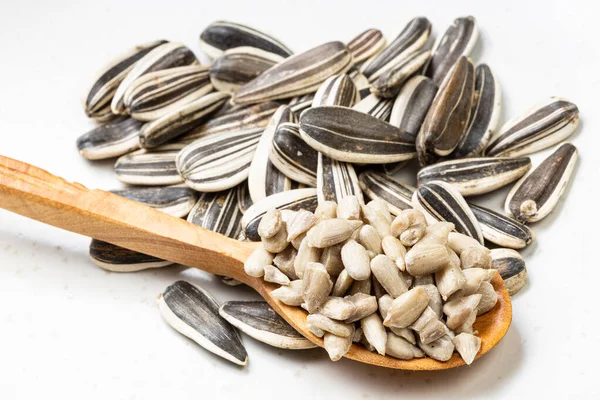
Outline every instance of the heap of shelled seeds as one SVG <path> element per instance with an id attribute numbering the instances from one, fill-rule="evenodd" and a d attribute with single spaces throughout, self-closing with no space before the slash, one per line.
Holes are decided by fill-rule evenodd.
<path id="1" fill-rule="evenodd" d="M 329 42 L 297 54 L 266 33 L 235 23 L 215 21 L 200 34 L 200 47 L 214 62 L 202 66 L 192 51 L 183 44 L 162 40 L 142 44 L 117 57 L 102 70 L 86 96 L 85 113 L 103 125 L 81 136 L 76 143 L 81 154 L 91 160 L 118 157 L 114 170 L 119 181 L 134 186 L 115 192 L 233 238 L 264 242 L 250 262 L 249 273 L 283 285 L 276 295 L 308 308 L 312 332 L 324 337 L 332 359 L 338 359 L 352 339 L 398 358 L 423 356 L 444 359 L 451 344 L 470 363 L 480 347 L 472 329 L 473 319 L 491 303 L 490 266 L 498 270 L 513 295 L 526 281 L 525 263 L 516 250 L 527 246 L 535 237 L 527 223 L 539 221 L 551 212 L 566 188 L 577 159 L 577 149 L 565 142 L 533 170 L 528 155 L 560 143 L 575 131 L 579 118 L 577 106 L 564 99 L 551 97 L 502 125 L 500 120 L 501 94 L 497 80 L 487 64 L 474 65 L 469 56 L 479 36 L 474 17 L 457 18 L 429 50 L 431 23 L 423 16 L 410 21 L 390 44 L 378 29 L 369 29 L 348 42 Z M 245 351 L 232 324 L 259 340 L 284 348 L 312 347 L 261 301 L 219 306 L 207 292 L 181 281 L 167 288 L 159 302 L 164 317 L 176 328 L 210 350 L 238 363 L 245 363 Z M 99 266 L 116 272 L 166 266 L 169 262 L 93 240 L 89 252 Z M 490 192 L 516 181 L 505 202 L 505 214 L 467 202 L 466 197 Z M 417 189 L 392 176 L 414 158 L 420 166 Z M 325 311 L 341 307 L 361 313 L 337 318 Z M 453 270 L 455 291 L 447 291 L 444 273 Z M 409 319 L 402 310 L 415 301 L 419 306 Z M 220 342 L 201 326 L 221 329 Z M 456 237 L 471 250 L 453 248 Z M 424 271 L 411 269 L 427 260 Z M 359 268 L 345 256 L 362 260 Z M 483 241 L 500 248 L 487 251 Z"/>

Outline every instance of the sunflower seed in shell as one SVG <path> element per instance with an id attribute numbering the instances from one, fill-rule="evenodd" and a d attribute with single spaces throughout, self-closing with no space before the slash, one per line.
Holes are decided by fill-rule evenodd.
<path id="1" fill-rule="evenodd" d="M 419 131 L 434 98 L 437 92 L 437 87 L 430 78 L 422 76 L 414 76 L 403 85 L 400 92 L 394 102 L 390 117 L 390 124 L 399 128 L 416 138 Z"/>
<path id="2" fill-rule="evenodd" d="M 431 165 L 420 170 L 418 174 L 418 181 L 420 185 L 433 181 L 444 181 L 452 185 L 464 196 L 478 195 L 491 192 L 512 182 L 520 178 L 530 170 L 531 166 L 531 161 L 529 157 L 509 158 L 482 157 L 480 158 L 470 158 L 446 161 Z"/>
<path id="3" fill-rule="evenodd" d="M 220 56 L 227 50 L 239 47 L 251 47 L 259 49 L 285 57 L 289 56 L 294 53 L 287 47 L 279 41 L 271 36 L 250 27 L 237 23 L 225 21 L 216 21 L 209 25 L 200 35 L 200 47 L 208 56 L 214 59 Z"/>
<path id="4" fill-rule="evenodd" d="M 325 106 L 336 106 L 351 107 L 360 100 L 359 93 L 352 79 L 346 74 L 338 74 L 330 77 L 323 82 L 316 92 L 312 103 L 312 107 Z"/>
<path id="5" fill-rule="evenodd" d="M 125 113 L 126 109 L 124 101 L 125 93 L 133 82 L 141 76 L 152 72 L 189 65 L 198 64 L 198 60 L 191 50 L 181 43 L 167 42 L 154 48 L 137 61 L 118 86 L 111 101 L 111 109 L 114 114 L 121 114 Z"/>
<path id="6" fill-rule="evenodd" d="M 280 123 L 273 136 L 272 145 L 270 149 L 269 158 L 276 168 L 289 178 L 313 187 L 317 185 L 317 175 L 318 153 L 306 143 L 301 136 L 299 125 L 292 123 Z"/>
<path id="7" fill-rule="evenodd" d="M 522 115 L 514 118 L 505 123 L 492 138 L 485 151 L 486 156 L 506 157 L 528 155 L 552 146 L 564 140 L 574 132 L 579 122 L 579 111 L 576 105 L 562 98 L 553 97 L 535 105 Z"/>
<path id="8" fill-rule="evenodd" d="M 113 96 L 121 82 L 138 61 L 155 48 L 168 42 L 164 40 L 158 40 L 138 45 L 113 59 L 104 67 L 92 85 L 86 97 L 85 104 L 85 112 L 88 117 L 95 119 L 101 122 L 112 119 L 115 115 L 112 112 L 110 106 Z"/>
<path id="9" fill-rule="evenodd" d="M 311 342 L 302 336 L 281 317 L 277 314 L 267 302 L 263 301 L 229 301 L 222 304 L 219 310 L 220 315 L 232 325 L 237 328 L 242 332 L 259 341 L 275 347 L 287 349 L 307 349 L 317 347 Z"/>
<path id="10" fill-rule="evenodd" d="M 380 30 L 376 29 L 367 29 L 347 43 L 347 47 L 353 57 L 353 64 L 356 65 L 378 54 L 385 46 L 387 41 Z"/>
<path id="11" fill-rule="evenodd" d="M 177 137 L 200 125 L 207 117 L 211 113 L 215 111 L 227 101 L 229 95 L 219 92 L 210 93 L 171 111 L 158 119 L 147 123 L 142 127 L 139 138 L 141 147 L 146 148 L 153 148 Z"/>
<path id="12" fill-rule="evenodd" d="M 358 68 L 354 67 L 347 73 L 354 83 L 357 90 L 359 94 L 359 101 L 371 95 L 370 88 L 371 85 L 367 78 L 360 72 Z"/>
<path id="13" fill-rule="evenodd" d="M 361 163 L 382 163 L 400 161 L 414 158 L 415 150 L 413 142 L 405 132 L 389 124 L 367 114 L 346 107 L 324 106 L 309 109 L 303 112 L 300 119 L 300 133 L 303 139 L 313 148 L 338 161 Z"/>
<path id="14" fill-rule="evenodd" d="M 286 122 L 294 122 L 294 116 L 289 107 L 281 105 L 272 117 L 260 138 L 258 145 L 251 164 L 248 179 L 248 185 L 251 198 L 255 202 L 259 201 L 273 194 L 292 189 L 293 181 L 277 169 L 269 159 L 269 153 L 271 148 L 274 135 L 279 125 Z"/>
<path id="15" fill-rule="evenodd" d="M 182 334 L 193 340 L 205 349 L 238 365 L 246 365 L 248 357 L 237 330 L 219 314 L 219 304 L 208 292 L 185 281 L 178 281 L 165 289 L 158 299 L 158 306 L 162 316 L 169 325 Z"/>
<path id="16" fill-rule="evenodd" d="M 432 181 L 419 187 L 412 196 L 412 203 L 414 208 L 424 213 L 429 223 L 440 221 L 446 221 L 454 224 L 457 232 L 470 236 L 479 241 L 483 245 L 483 237 L 479 223 L 468 205 L 458 190 L 448 183 L 441 181 Z"/>
<path id="17" fill-rule="evenodd" d="M 208 66 L 192 65 L 153 72 L 142 76 L 131 83 L 124 96 L 124 101 L 130 115 L 137 120 L 150 121 L 157 119 L 192 101 L 196 100 L 212 91 L 213 87 L 210 82 L 208 72 Z"/>
<path id="18" fill-rule="evenodd" d="M 120 157 L 116 162 L 114 167 L 114 171 L 118 180 L 124 183 L 134 185 L 148 185 L 152 186 L 171 185 L 184 182 L 177 170 L 175 160 L 179 151 L 185 146 L 181 144 L 170 144 L 158 147 L 151 150 L 138 150 Z"/>
<path id="19" fill-rule="evenodd" d="M 242 219 L 242 227 L 248 239 L 254 241 L 259 241 L 260 237 L 258 234 L 258 226 L 262 218 L 268 210 L 272 209 L 297 211 L 303 209 L 312 212 L 317 208 L 317 196 L 316 189 L 312 188 L 305 188 L 303 189 L 297 189 L 279 193 L 269 196 L 255 203 L 247 210 Z"/>
<path id="20" fill-rule="evenodd" d="M 233 101 L 237 104 L 249 104 L 269 100 L 288 98 L 313 92 L 317 90 L 321 83 L 331 76 L 346 72 L 351 66 L 352 56 L 344 44 L 340 42 L 330 42 L 299 54 L 295 54 L 269 69 L 253 80 L 239 88 L 233 95 Z"/>
<path id="21" fill-rule="evenodd" d="M 245 181 L 236 187 L 236 192 L 238 207 L 243 215 L 247 210 L 253 203 L 250 195 L 247 181 Z"/>
<path id="22" fill-rule="evenodd" d="M 317 190 L 319 202 L 328 201 L 333 201 L 338 203 L 347 196 L 355 196 L 358 200 L 360 204 L 364 204 L 364 201 L 358 178 L 352 164 L 337 161 L 326 156 L 318 152 L 317 181 Z"/>
<path id="23" fill-rule="evenodd" d="M 416 189 L 384 173 L 373 171 L 366 171 L 359 174 L 359 185 L 366 196 L 371 199 L 380 199 L 384 201 L 388 204 L 389 209 L 392 214 L 397 215 L 403 210 L 412 208 L 412 196 Z"/>
<path id="24" fill-rule="evenodd" d="M 471 109 L 475 80 L 473 63 L 466 57 L 461 57 L 454 66 L 442 84 L 429 110 L 418 135 L 416 144 L 421 166 L 432 164 L 439 157 L 446 156 L 453 152 L 465 132 L 471 113 Z"/>
<path id="25" fill-rule="evenodd" d="M 482 155 L 485 148 L 496 131 L 500 122 L 502 96 L 500 86 L 490 68 L 485 64 L 479 64 L 476 69 L 475 93 L 472 108 L 473 109 L 469 124 L 465 133 L 459 142 L 455 150 L 450 156 L 454 158 L 477 157 Z"/>
<path id="26" fill-rule="evenodd" d="M 89 250 L 90 257 L 96 265 L 105 270 L 115 272 L 133 272 L 153 268 L 160 268 L 174 264 L 169 261 L 162 260 L 158 258 L 131 250 L 105 242 L 96 239 L 92 239 Z"/>
<path id="27" fill-rule="evenodd" d="M 536 222 L 542 219 L 552 211 L 566 189 L 577 161 L 578 153 L 576 147 L 569 143 L 564 143 L 531 172 L 518 181 L 508 194 L 505 204 L 505 212 L 522 222 Z"/>
<path id="28" fill-rule="evenodd" d="M 231 188 L 246 180 L 254 153 L 262 132 L 262 128 L 231 132 L 224 132 L 199 139 L 181 150 L 176 159 L 177 169 L 187 185 L 198 191 L 209 192 L 219 191 Z"/>
<path id="29" fill-rule="evenodd" d="M 123 155 L 139 148 L 139 134 L 142 123 L 126 116 L 121 116 L 80 136 L 77 140 L 77 147 L 81 155 L 88 160 L 99 160 Z"/>
<path id="30" fill-rule="evenodd" d="M 312 102 L 316 93 L 310 93 L 305 95 L 295 97 L 290 100 L 289 105 L 292 112 L 297 115 L 300 115 L 302 111 L 312 106 Z"/>
<path id="31" fill-rule="evenodd" d="M 523 248 L 529 244 L 534 240 L 534 233 L 530 228 L 514 220 L 492 210 L 472 204 L 470 204 L 471 210 L 479 222 L 484 238 L 489 241 L 500 246 L 509 248 L 518 249 Z"/>
<path id="32" fill-rule="evenodd" d="M 429 60 L 431 53 L 428 49 L 411 54 L 383 73 L 373 83 L 371 90 L 373 93 L 380 97 L 387 98 L 395 98 L 400 91 L 403 84 L 414 74 Z"/>
<path id="33" fill-rule="evenodd" d="M 374 94 L 371 93 L 365 97 L 360 100 L 357 104 L 352 107 L 355 110 L 369 115 L 379 119 L 385 122 L 389 119 L 393 104 L 393 100 L 391 99 L 380 98 Z M 370 86 L 368 90 L 370 91 Z"/>
<path id="34" fill-rule="evenodd" d="M 519 291 L 524 285 L 527 279 L 527 271 L 525 262 L 519 253 L 516 250 L 499 248 L 491 250 L 490 254 L 492 258 L 492 267 L 497 270 L 504 282 L 509 294 L 513 295 Z"/>
<path id="35" fill-rule="evenodd" d="M 181 218 L 186 216 L 194 206 L 198 197 L 196 192 L 189 188 L 180 186 L 169 186 L 167 187 L 153 187 L 131 188 L 111 191 L 112 193 L 149 206 L 157 210 L 173 216 Z"/>
<path id="36" fill-rule="evenodd" d="M 282 56 L 252 47 L 237 47 L 226 51 L 214 61 L 210 67 L 210 80 L 213 86 L 218 90 L 224 92 L 233 92 L 246 83 L 257 77 L 263 72 L 285 59 Z"/>
<path id="37" fill-rule="evenodd" d="M 434 46 L 432 58 L 426 70 L 426 75 L 432 78 L 438 87 L 461 56 L 469 56 L 477 41 L 478 37 L 478 28 L 474 16 L 456 18 L 454 22 L 438 40 Z"/>
<path id="38" fill-rule="evenodd" d="M 396 65 L 410 54 L 424 46 L 429 37 L 431 29 L 431 23 L 424 17 L 417 17 L 409 22 L 399 35 L 385 48 L 378 54 L 363 64 L 360 71 L 372 82 L 385 72 Z"/>
<path id="39" fill-rule="evenodd" d="M 241 228 L 240 223 L 242 218 L 242 214 L 239 209 L 237 201 L 236 188 L 220 192 L 208 193 L 202 193 L 196 204 L 187 217 L 187 221 L 204 228 L 224 235 L 235 239 L 239 235 Z"/>

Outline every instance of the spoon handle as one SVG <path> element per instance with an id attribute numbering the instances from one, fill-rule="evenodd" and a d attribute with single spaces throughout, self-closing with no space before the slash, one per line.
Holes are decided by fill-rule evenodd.
<path id="1" fill-rule="evenodd" d="M 72 183 L 34 166 L 5 157 L 0 156 L 0 207 L 10 211 L 47 224 L 170 261 L 201 269 L 211 273 L 228 276 L 247 283 L 252 279 L 244 273 L 243 262 L 253 250 L 252 244 L 234 240 L 155 210 L 146 206 L 105 191 L 88 189 L 78 183 Z"/>

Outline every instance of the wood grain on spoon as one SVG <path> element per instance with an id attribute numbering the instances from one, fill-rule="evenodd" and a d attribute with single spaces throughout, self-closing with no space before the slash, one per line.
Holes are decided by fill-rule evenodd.
<path id="1" fill-rule="evenodd" d="M 270 296 L 270 292 L 278 286 L 246 275 L 242 264 L 258 244 L 234 240 L 165 214 L 143 205 L 104 191 L 87 189 L 81 184 L 68 182 L 41 169 L 0 155 L 0 207 L 13 212 L 47 224 L 160 258 L 220 275 L 232 277 L 252 287 L 287 321 L 303 335 L 316 344 L 323 347 L 323 340 L 310 333 L 306 326 L 306 312 L 300 308 L 287 306 Z M 474 327 L 483 341 L 478 357 L 486 353 L 500 341 L 510 326 L 512 315 L 510 298 L 500 277 L 496 275 L 492 283 L 500 299 L 491 311 L 477 318 Z M 456 352 L 448 362 L 441 362 L 428 358 L 405 361 L 372 353 L 361 346 L 353 345 L 345 357 L 365 363 L 390 368 L 409 370 L 442 370 L 465 364 Z"/>

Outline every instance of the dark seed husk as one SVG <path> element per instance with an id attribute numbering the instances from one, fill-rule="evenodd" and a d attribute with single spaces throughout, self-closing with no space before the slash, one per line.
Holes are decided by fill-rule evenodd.
<path id="1" fill-rule="evenodd" d="M 564 143 L 553 153 L 531 172 L 516 183 L 509 193 L 505 203 L 505 212 L 522 222 L 536 222 L 548 215 L 554 208 L 567 187 L 578 158 L 578 152 L 575 146 L 569 143 Z"/>
<path id="2" fill-rule="evenodd" d="M 320 86 L 316 93 L 312 103 L 312 107 L 323 106 L 335 106 L 351 107 L 359 101 L 359 94 L 355 85 L 351 78 L 346 74 L 340 74 L 329 78 Z"/>
<path id="3" fill-rule="evenodd" d="M 483 245 L 483 237 L 479 223 L 475 217 L 469 206 L 457 189 L 445 182 L 441 181 L 433 181 L 426 184 L 419 186 L 413 195 L 412 202 L 414 208 L 423 212 L 430 223 L 441 221 L 445 221 L 453 223 L 457 232 L 470 236 L 477 240 Z"/>
<path id="4" fill-rule="evenodd" d="M 497 270 L 504 281 L 506 287 L 509 295 L 513 295 L 519 291 L 524 285 L 527 279 L 527 271 L 525 262 L 517 251 L 509 249 L 493 249 L 490 253 L 492 260 L 492 267 Z"/>
<path id="5" fill-rule="evenodd" d="M 395 98 L 398 94 L 403 84 L 425 64 L 429 60 L 431 53 L 429 50 L 423 50 L 409 55 L 405 58 L 379 76 L 379 78 L 373 82 L 372 90 L 370 91 L 380 97 L 389 98 Z"/>
<path id="6" fill-rule="evenodd" d="M 193 65 L 152 72 L 136 79 L 130 86 L 125 95 L 125 103 L 131 116 L 138 120 L 151 121 L 159 118 L 178 108 L 207 94 L 213 89 L 209 79 L 207 66 Z"/>
<path id="7" fill-rule="evenodd" d="M 300 135 L 299 127 L 297 124 L 284 122 L 279 124 L 273 137 L 272 144 L 269 155 L 269 159 L 278 170 L 291 179 L 308 185 L 312 187 L 316 186 L 317 174 L 317 152 L 306 143 Z"/>
<path id="8" fill-rule="evenodd" d="M 247 210 L 253 203 L 249 193 L 248 183 L 249 182 L 245 181 L 237 186 L 236 193 L 239 210 L 244 214 Z"/>
<path id="9" fill-rule="evenodd" d="M 492 139 L 485 151 L 486 156 L 515 156 L 531 154 L 561 142 L 573 133 L 579 124 L 579 111 L 576 105 L 564 99 L 553 97 L 534 106 L 523 115 L 515 118 L 504 124 Z"/>
<path id="10" fill-rule="evenodd" d="M 396 98 L 390 116 L 390 124 L 395 126 L 403 130 L 410 135 L 416 138 L 418 133 L 437 92 L 437 87 L 430 78 L 422 76 L 415 76 L 407 81 Z"/>
<path id="11" fill-rule="evenodd" d="M 353 166 L 349 163 L 339 162 L 319 153 L 318 156 L 317 181 L 317 188 L 319 203 L 326 201 L 333 201 L 337 203 L 343 198 L 347 196 L 356 196 L 361 204 L 364 203 L 363 195 L 360 187 L 358 178 Z"/>
<path id="12" fill-rule="evenodd" d="M 158 40 L 139 45 L 118 56 L 107 64 L 94 82 L 86 97 L 85 106 L 86 115 L 91 118 L 101 121 L 105 121 L 114 117 L 110 108 L 110 104 L 112 100 L 113 96 L 121 82 L 137 62 L 148 53 L 155 48 L 168 42 L 164 40 Z"/>
<path id="13" fill-rule="evenodd" d="M 296 115 L 300 115 L 302 111 L 312 106 L 312 102 L 316 93 L 311 93 L 302 96 L 298 96 L 291 99 L 289 103 L 289 106 L 292 112 Z"/>
<path id="14" fill-rule="evenodd" d="M 111 191 L 112 193 L 149 206 L 157 210 L 176 217 L 186 217 L 196 202 L 198 197 L 196 192 L 189 188 L 182 186 L 169 186 L 167 187 L 153 187 L 131 188 Z"/>
<path id="15" fill-rule="evenodd" d="M 242 219 L 242 228 L 247 238 L 253 241 L 260 241 L 261 239 L 258 233 L 258 226 L 264 214 L 272 209 L 297 211 L 303 209 L 313 213 L 317 206 L 317 191 L 313 188 L 305 188 L 303 189 L 297 189 L 275 194 L 265 198 L 254 204 L 247 210 Z"/>
<path id="16" fill-rule="evenodd" d="M 215 232 L 222 234 L 231 238 L 237 238 L 241 230 L 241 223 L 242 213 L 238 207 L 237 189 L 233 188 L 225 191 L 213 193 L 202 193 L 197 202 L 187 217 L 187 221 L 194 224 Z"/>
<path id="17" fill-rule="evenodd" d="M 440 86 L 447 75 L 457 61 L 462 56 L 469 56 L 477 41 L 478 37 L 478 28 L 474 17 L 470 16 L 457 18 L 454 22 L 439 39 L 434 48 L 431 60 L 427 68 L 426 75 L 432 78 L 435 84 Z"/>
<path id="18" fill-rule="evenodd" d="M 111 101 L 111 109 L 114 114 L 122 114 L 126 112 L 124 98 L 127 91 L 132 83 L 141 76 L 151 72 L 189 65 L 198 64 L 198 60 L 190 49 L 180 43 L 169 42 L 156 47 L 142 57 L 127 74 L 117 88 Z"/>
<path id="19" fill-rule="evenodd" d="M 392 214 L 397 215 L 403 210 L 413 208 L 412 203 L 412 198 L 415 188 L 409 185 L 405 184 L 394 178 L 384 173 L 373 171 L 367 171 L 359 174 L 359 183 L 361 188 L 367 197 L 371 199 L 380 199 L 386 202 Z"/>
<path id="20" fill-rule="evenodd" d="M 224 318 L 219 315 L 219 304 L 208 292 L 184 281 L 178 281 L 166 288 L 164 293 L 159 296 L 158 305 L 162 316 L 169 325 L 182 334 L 193 340 L 205 349 L 238 365 L 246 365 L 248 357 L 237 330 L 228 323 Z"/>
<path id="21" fill-rule="evenodd" d="M 98 240 L 92 239 L 89 250 L 89 254 L 93 262 L 102 269 L 114 272 L 133 272 L 153 268 L 160 268 L 174 264 L 169 261 L 162 260 L 158 258 L 141 253 Z"/>
<path id="22" fill-rule="evenodd" d="M 531 243 L 534 239 L 534 234 L 531 229 L 515 220 L 507 217 L 492 210 L 483 207 L 470 204 L 471 209 L 476 218 L 479 222 L 484 238 L 488 241 L 503 247 L 515 249 L 519 249 L 524 247 Z"/>
<path id="23" fill-rule="evenodd" d="M 184 182 L 177 170 L 175 160 L 178 153 L 185 146 L 182 144 L 170 144 L 161 146 L 150 151 L 142 149 L 122 156 L 115 163 L 114 169 L 117 179 L 122 182 L 127 184 L 157 186 L 178 184 Z"/>
<path id="24" fill-rule="evenodd" d="M 345 45 L 340 42 L 330 42 L 302 53 L 291 56 L 263 73 L 258 77 L 238 89 L 234 94 L 233 99 L 236 104 L 248 104 L 277 99 L 289 98 L 313 92 L 329 77 L 347 71 L 351 65 L 352 57 Z"/>
<path id="25" fill-rule="evenodd" d="M 395 38 L 393 42 L 374 57 L 363 64 L 361 69 L 362 73 L 372 81 L 376 79 L 383 73 L 396 65 L 408 55 L 424 46 L 428 39 L 431 29 L 431 23 L 424 17 L 419 17 L 410 21 L 398 36 Z"/>
<path id="26" fill-rule="evenodd" d="M 431 164 L 439 157 L 447 156 L 455 149 L 466 130 L 471 113 L 471 108 L 475 82 L 474 67 L 470 60 L 465 57 L 461 57 L 442 84 L 429 110 L 418 135 L 416 144 L 420 165 L 425 166 Z"/>
<path id="27" fill-rule="evenodd" d="M 186 184 L 196 190 L 203 192 L 216 192 L 234 187 L 247 179 L 251 162 L 263 128 L 257 128 L 235 132 L 223 132 L 199 139 L 188 145 L 177 155 L 176 162 L 179 173 L 184 179 Z"/>
<path id="28" fill-rule="evenodd" d="M 531 167 L 531 161 L 528 157 L 510 158 L 483 157 L 481 158 L 471 158 L 447 161 L 435 164 L 421 169 L 418 174 L 418 179 L 419 185 L 434 181 L 444 181 L 451 184 L 464 196 L 479 195 L 493 191 L 518 179 L 528 172 Z"/>
<path id="29" fill-rule="evenodd" d="M 359 93 L 359 101 L 371 95 L 370 89 L 371 85 L 367 78 L 360 72 L 358 68 L 354 67 L 348 72 L 348 76 L 352 79 Z"/>
<path id="30" fill-rule="evenodd" d="M 368 59 L 380 52 L 386 46 L 386 40 L 381 31 L 377 29 L 368 29 L 358 35 L 349 42 L 347 44 L 348 49 L 353 57 L 353 62 L 355 65 Z"/>
<path id="31" fill-rule="evenodd" d="M 385 122 L 389 120 L 392 109 L 393 103 L 394 103 L 393 99 L 380 98 L 374 94 L 369 94 L 356 104 L 353 108 L 355 110 L 369 115 L 379 119 Z M 370 93 L 370 86 L 368 90 Z"/>
<path id="32" fill-rule="evenodd" d="M 219 311 L 221 316 L 234 326 L 244 333 L 259 341 L 275 347 L 287 349 L 305 349 L 317 347 L 313 343 L 301 335 L 271 308 L 266 301 L 228 301 L 221 306 Z"/>
<path id="33" fill-rule="evenodd" d="M 300 132 L 304 140 L 313 148 L 338 161 L 361 163 L 381 163 L 401 161 L 415 157 L 414 143 L 407 134 L 400 129 L 367 114 L 344 107 L 327 106 L 308 109 L 302 115 L 300 119 Z"/>
<path id="34" fill-rule="evenodd" d="M 496 131 L 500 122 L 501 108 L 501 92 L 500 87 L 491 70 L 486 64 L 482 64 L 476 67 L 476 73 L 475 92 L 471 118 L 467 129 L 454 152 L 450 156 L 454 158 L 477 157 L 482 155 L 485 148 Z"/>
<path id="35" fill-rule="evenodd" d="M 225 103 L 229 97 L 227 94 L 219 92 L 213 92 L 173 110 L 167 114 L 156 120 L 145 124 L 142 128 L 140 134 L 140 145 L 146 149 L 158 146 L 177 137 L 202 124 L 209 115 Z"/>
<path id="36" fill-rule="evenodd" d="M 258 49 L 250 47 L 241 47 L 228 50 L 221 56 L 214 61 L 210 68 L 210 81 L 217 90 L 225 92 L 233 92 L 246 83 L 257 77 L 263 72 L 280 62 L 284 60 L 284 57 Z"/>
<path id="37" fill-rule="evenodd" d="M 219 57 L 224 51 L 239 47 L 251 47 L 259 49 L 285 57 L 291 56 L 292 51 L 279 41 L 268 35 L 253 28 L 236 23 L 224 21 L 216 21 L 208 26 L 200 35 L 200 45 L 202 50 L 213 59 Z"/>
<path id="38" fill-rule="evenodd" d="M 81 155 L 85 158 L 91 160 L 99 160 L 123 155 L 139 148 L 139 141 L 138 137 L 142 123 L 126 116 L 121 116 L 80 136 L 77 140 L 77 147 Z"/>

